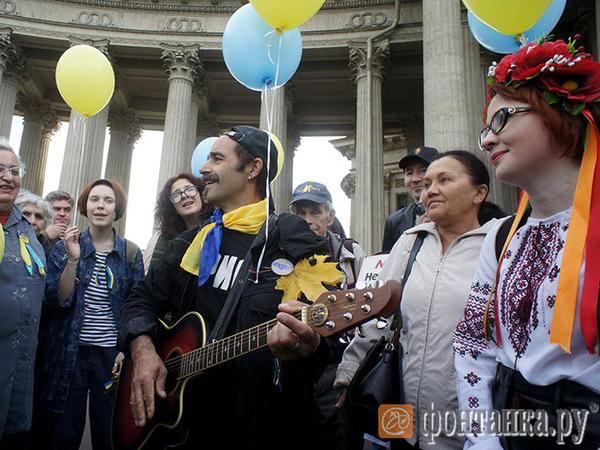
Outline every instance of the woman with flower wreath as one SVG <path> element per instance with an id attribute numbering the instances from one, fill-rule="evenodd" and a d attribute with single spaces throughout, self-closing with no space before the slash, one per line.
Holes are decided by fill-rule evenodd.
<path id="1" fill-rule="evenodd" d="M 521 188 L 523 192 L 516 216 L 500 222 L 485 239 L 463 319 L 458 324 L 454 338 L 459 406 L 464 411 L 513 408 L 545 410 L 549 423 L 543 424 L 543 414 L 514 424 L 528 434 L 542 434 L 546 425 L 557 428 L 557 410 L 582 410 L 580 417 L 558 413 L 563 426 L 572 418 L 572 432 L 561 446 L 554 435 L 498 437 L 498 416 L 470 414 L 465 417 L 470 430 L 465 448 L 482 449 L 511 449 L 566 448 L 597 449 L 600 445 L 600 415 L 594 411 L 600 403 L 600 357 L 598 353 L 598 300 L 600 273 L 600 177 L 598 124 L 600 119 L 600 66 L 570 40 L 527 45 L 489 69 L 490 98 L 485 126 L 480 135 L 480 148 L 487 153 L 499 179 Z M 586 416 L 585 432 L 575 419 L 581 419 L 591 407 L 592 413 Z"/>

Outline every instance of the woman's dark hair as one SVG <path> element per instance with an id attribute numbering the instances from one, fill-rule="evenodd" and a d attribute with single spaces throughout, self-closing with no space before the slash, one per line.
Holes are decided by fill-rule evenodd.
<path id="1" fill-rule="evenodd" d="M 451 157 L 462 164 L 474 185 L 487 185 L 489 194 L 490 186 L 490 178 L 488 169 L 482 161 L 471 152 L 463 150 L 453 150 L 441 153 L 434 158 L 432 162 L 445 157 Z M 499 218 L 507 216 L 499 206 L 491 202 L 484 200 L 479 209 L 478 214 L 478 219 L 480 224 L 484 224 L 492 218 Z"/>
<path id="2" fill-rule="evenodd" d="M 177 180 L 184 179 L 198 187 L 201 195 L 204 185 L 201 179 L 195 177 L 189 173 L 181 173 L 168 179 L 159 194 L 155 210 L 155 221 L 156 225 L 160 230 L 162 235 L 169 241 L 187 229 L 185 222 L 177 212 L 170 199 L 172 186 Z M 203 202 L 201 213 L 202 214 L 210 210 L 210 207 Z"/>
<path id="3" fill-rule="evenodd" d="M 118 181 L 110 179 L 99 179 L 93 182 L 92 182 L 85 187 L 78 198 L 77 205 L 79 213 L 87 218 L 87 202 L 91 191 L 95 186 L 104 185 L 110 187 L 113 191 L 115 195 L 115 221 L 116 221 L 123 217 L 127 206 L 127 197 L 121 185 Z"/>

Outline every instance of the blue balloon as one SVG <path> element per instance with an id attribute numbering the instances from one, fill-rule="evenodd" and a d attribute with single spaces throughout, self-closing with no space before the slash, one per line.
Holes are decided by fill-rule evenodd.
<path id="1" fill-rule="evenodd" d="M 216 137 L 210 137 L 201 141 L 196 147 L 193 153 L 191 161 L 191 166 L 192 174 L 197 177 L 201 177 L 200 168 L 205 164 L 208 159 L 209 154 L 212 147 L 215 142 L 218 138 Z"/>
<path id="2" fill-rule="evenodd" d="M 300 31 L 295 29 L 279 34 L 262 19 L 249 3 L 236 11 L 229 20 L 224 31 L 223 40 L 223 54 L 226 65 L 233 77 L 242 84 L 252 90 L 261 91 L 265 88 L 275 88 L 284 85 L 295 73 L 300 63 L 302 52 L 302 41 Z M 277 71 L 277 63 L 279 59 L 279 68 Z"/>
<path id="3" fill-rule="evenodd" d="M 485 48 L 493 52 L 507 54 L 518 51 L 522 44 L 515 36 L 502 34 L 496 31 L 478 19 L 469 11 L 468 14 L 468 22 L 471 32 L 477 41 Z M 539 38 L 544 37 L 549 34 L 559 21 L 564 11 L 567 0 L 553 0 L 553 1 L 543 15 L 533 27 L 523 33 L 523 40 L 528 43 L 537 41 Z"/>

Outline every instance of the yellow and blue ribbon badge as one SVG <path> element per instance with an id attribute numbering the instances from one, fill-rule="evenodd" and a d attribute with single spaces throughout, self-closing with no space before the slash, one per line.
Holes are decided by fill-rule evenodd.
<path id="1" fill-rule="evenodd" d="M 45 268 L 43 262 L 33 248 L 30 246 L 28 237 L 20 232 L 19 235 L 19 247 L 21 256 L 29 275 L 33 275 L 33 263 L 35 262 L 37 268 L 40 275 L 45 276 L 46 274 Z"/>

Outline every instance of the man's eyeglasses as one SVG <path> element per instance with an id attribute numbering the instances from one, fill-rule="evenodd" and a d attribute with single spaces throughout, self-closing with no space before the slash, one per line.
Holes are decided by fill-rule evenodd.
<path id="1" fill-rule="evenodd" d="M 13 178 L 18 178 L 22 177 L 25 173 L 24 169 L 20 167 L 15 166 L 9 167 L 1 166 L 0 164 L 0 176 L 4 175 L 6 172 L 10 173 Z"/>
<path id="2" fill-rule="evenodd" d="M 486 152 L 486 150 L 483 146 L 484 139 L 485 140 L 490 132 L 496 135 L 502 131 L 506 125 L 510 117 L 518 113 L 533 111 L 530 107 L 502 107 L 492 117 L 489 124 L 482 129 L 478 140 L 479 149 Z"/>
<path id="3" fill-rule="evenodd" d="M 185 196 L 187 198 L 192 198 L 199 194 L 199 188 L 196 186 L 189 186 L 182 191 L 177 191 L 169 197 L 172 204 L 177 204 L 181 202 Z"/>

